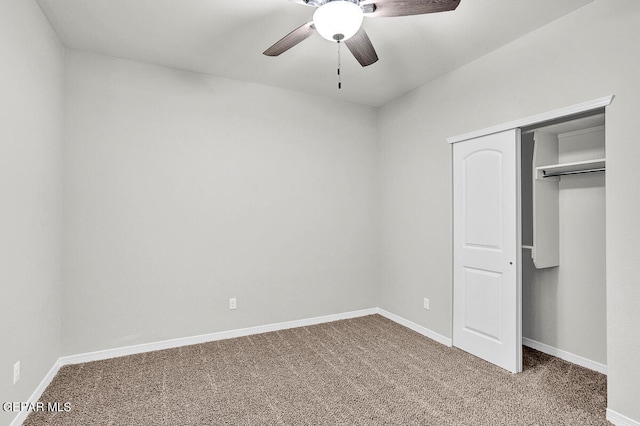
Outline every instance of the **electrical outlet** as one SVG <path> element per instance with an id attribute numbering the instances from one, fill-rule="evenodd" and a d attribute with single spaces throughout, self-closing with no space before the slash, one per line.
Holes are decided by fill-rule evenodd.
<path id="1" fill-rule="evenodd" d="M 13 384 L 15 384 L 19 381 L 20 377 L 20 361 L 18 361 L 14 364 L 13 371 Z"/>
<path id="2" fill-rule="evenodd" d="M 424 298 L 423 305 L 424 309 L 429 310 L 430 308 L 430 302 L 428 298 Z"/>
<path id="3" fill-rule="evenodd" d="M 231 310 L 235 310 L 237 307 L 237 303 L 236 298 L 230 298 L 229 301 L 229 309 Z"/>

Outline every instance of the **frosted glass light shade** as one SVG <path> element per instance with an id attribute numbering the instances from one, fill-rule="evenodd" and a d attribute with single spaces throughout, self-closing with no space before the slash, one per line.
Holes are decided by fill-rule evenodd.
<path id="1" fill-rule="evenodd" d="M 363 11 L 357 4 L 344 0 L 333 0 L 319 7 L 315 12 L 313 16 L 314 25 L 319 34 L 324 38 L 330 41 L 342 41 L 351 38 L 359 30 L 363 20 Z"/>

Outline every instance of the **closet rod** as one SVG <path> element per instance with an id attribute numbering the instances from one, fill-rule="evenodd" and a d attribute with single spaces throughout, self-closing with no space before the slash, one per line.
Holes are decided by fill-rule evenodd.
<path id="1" fill-rule="evenodd" d="M 595 168 L 593 169 L 581 170 L 575 171 L 571 171 L 561 172 L 551 173 L 547 174 L 544 170 L 543 173 L 543 177 L 552 177 L 566 175 L 579 174 L 596 172 L 600 172 L 605 171 L 605 168 Z"/>

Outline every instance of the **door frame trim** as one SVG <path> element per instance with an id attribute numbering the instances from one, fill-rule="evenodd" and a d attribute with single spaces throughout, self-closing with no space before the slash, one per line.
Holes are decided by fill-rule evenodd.
<path id="1" fill-rule="evenodd" d="M 460 135 L 447 138 L 447 142 L 451 144 L 511 129 L 524 127 L 555 119 L 569 116 L 608 106 L 614 100 L 614 95 L 607 96 L 566 107 L 527 117 L 513 121 L 474 131 Z"/>

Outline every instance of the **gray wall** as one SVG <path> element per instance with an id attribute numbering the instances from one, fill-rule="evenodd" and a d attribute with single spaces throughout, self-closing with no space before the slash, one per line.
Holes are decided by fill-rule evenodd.
<path id="1" fill-rule="evenodd" d="M 616 98 L 607 111 L 606 135 L 607 149 L 606 201 L 607 325 L 608 402 L 610 409 L 640 421 L 640 365 L 636 362 L 640 348 L 640 312 L 636 306 L 640 298 L 640 281 L 636 265 L 640 253 L 635 243 L 640 237 L 640 224 L 638 220 L 640 169 L 633 164 L 640 155 L 640 144 L 635 143 L 637 115 L 640 108 L 640 60 L 635 53 L 640 42 L 640 3 L 634 0 L 598 0 L 382 107 L 380 113 L 379 132 L 381 156 L 381 227 L 382 249 L 380 298 L 382 307 L 444 335 L 451 337 L 451 157 L 446 138 L 615 93 Z M 421 309 L 424 296 L 431 297 L 431 311 Z"/>
<path id="2" fill-rule="evenodd" d="M 66 55 L 65 94 L 63 354 L 71 354 L 369 308 L 377 306 L 377 156 L 374 108 L 279 89 L 69 50 Z M 230 312 L 227 299 L 237 297 L 238 309 Z"/>
<path id="3" fill-rule="evenodd" d="M 0 4 L 0 241 L 0 395 L 0 401 L 26 401 L 59 356 L 60 343 L 61 220 L 62 99 L 63 79 L 63 48 L 35 2 L 20 0 L 2 0 Z M 13 363 L 21 360 L 21 380 L 13 386 Z M 0 424 L 8 424 L 15 414 L 0 411 Z"/>

